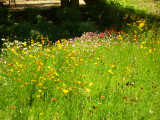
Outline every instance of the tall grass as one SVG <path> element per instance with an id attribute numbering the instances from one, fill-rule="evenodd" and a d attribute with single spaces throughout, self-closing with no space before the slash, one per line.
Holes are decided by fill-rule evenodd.
<path id="1" fill-rule="evenodd" d="M 146 20 L 138 18 L 134 15 L 130 16 L 126 14 L 123 19 L 125 20 L 130 19 L 134 22 L 126 23 L 128 25 L 127 32 L 122 31 L 117 31 L 114 29 L 108 29 L 104 32 L 100 33 L 94 33 L 90 32 L 84 33 L 81 37 L 68 40 L 62 39 L 54 43 L 50 42 L 47 36 L 41 35 L 37 36 L 35 39 L 31 39 L 25 42 L 20 42 L 17 40 L 11 43 L 9 39 L 1 39 L 5 42 L 1 51 L 0 66 L 0 96 L 1 100 L 0 105 L 1 119 L 7 120 L 11 119 L 20 120 L 34 120 L 38 119 L 43 120 L 47 120 L 51 119 L 56 120 L 77 120 L 86 120 L 91 119 L 95 120 L 116 119 L 151 119 L 155 120 L 160 119 L 159 113 L 160 107 L 160 89 L 159 85 L 160 71 L 160 38 L 159 29 L 155 26 L 148 30 L 148 24 Z"/>

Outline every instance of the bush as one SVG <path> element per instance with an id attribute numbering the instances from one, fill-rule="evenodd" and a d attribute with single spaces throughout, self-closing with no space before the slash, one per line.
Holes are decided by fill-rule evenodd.
<path id="1" fill-rule="evenodd" d="M 55 16 L 60 22 L 63 21 L 67 21 L 65 20 L 70 21 L 79 21 L 83 19 L 83 15 L 79 9 L 78 8 L 74 8 L 68 7 L 70 8 L 61 8 L 56 12 Z"/>
<path id="2" fill-rule="evenodd" d="M 14 21 L 13 20 L 12 18 L 11 20 L 11 15 L 8 9 L 4 8 L 0 8 L 0 25 L 5 25 L 3 24 L 8 25 L 10 25 L 8 26 L 12 25 Z"/>
<path id="3" fill-rule="evenodd" d="M 87 32 L 94 32 L 99 31 L 99 30 L 98 26 L 94 24 L 91 22 L 82 22 L 79 24 L 80 28 L 79 26 L 79 31 L 80 33 Z"/>
<path id="4" fill-rule="evenodd" d="M 35 9 L 31 8 L 26 8 L 25 10 L 24 8 L 25 21 L 32 22 L 33 23 L 37 23 L 38 21 L 38 17 L 37 19 L 38 13 L 39 12 Z"/>

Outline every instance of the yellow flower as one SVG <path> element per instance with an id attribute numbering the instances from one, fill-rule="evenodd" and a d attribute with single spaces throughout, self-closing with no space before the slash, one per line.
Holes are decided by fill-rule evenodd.
<path id="1" fill-rule="evenodd" d="M 36 95 L 37 98 L 41 97 L 39 96 L 41 95 Z"/>
<path id="2" fill-rule="evenodd" d="M 25 43 L 22 45 L 27 46 L 27 44 Z"/>
<path id="3" fill-rule="evenodd" d="M 118 39 L 122 40 L 123 39 L 121 35 L 117 35 L 120 37 Z"/>
<path id="4" fill-rule="evenodd" d="M 73 72 L 73 70 L 70 70 L 70 72 Z"/>
<path id="5" fill-rule="evenodd" d="M 81 81 L 77 81 L 78 84 L 81 84 Z"/>
<path id="6" fill-rule="evenodd" d="M 54 55 L 51 55 L 52 58 L 54 58 Z"/>
<path id="7" fill-rule="evenodd" d="M 139 26 L 141 29 L 144 25 L 144 23 L 140 23 Z"/>
<path id="8" fill-rule="evenodd" d="M 41 93 L 42 91 L 43 90 L 39 90 L 37 91 Z"/>
<path id="9" fill-rule="evenodd" d="M 72 91 L 72 88 L 69 88 L 70 91 Z"/>
<path id="10" fill-rule="evenodd" d="M 149 53 L 153 53 L 151 48 L 150 50 L 149 48 Z"/>
<path id="11" fill-rule="evenodd" d="M 7 46 L 7 49 L 10 50 L 11 48 Z"/>
<path id="12" fill-rule="evenodd" d="M 13 54 L 16 54 L 16 51 L 13 49 L 11 50 Z"/>
<path id="13" fill-rule="evenodd" d="M 60 89 L 58 86 L 57 89 Z"/>
<path id="14" fill-rule="evenodd" d="M 141 47 L 142 48 L 144 48 L 142 44 Z"/>
<path id="15" fill-rule="evenodd" d="M 32 58 L 34 56 L 30 55 L 29 54 L 29 58 Z"/>
<path id="16" fill-rule="evenodd" d="M 59 76 L 59 74 L 55 72 L 55 75 L 58 76 Z"/>
<path id="17" fill-rule="evenodd" d="M 93 63 L 96 65 L 98 65 L 98 63 Z"/>
<path id="18" fill-rule="evenodd" d="M 127 23 L 128 27 L 129 26 L 132 24 Z"/>
<path id="19" fill-rule="evenodd" d="M 36 80 L 31 80 L 32 82 L 36 82 Z"/>
<path id="20" fill-rule="evenodd" d="M 82 62 L 84 60 L 82 59 L 78 60 Z"/>
<path id="21" fill-rule="evenodd" d="M 110 66 L 110 67 L 114 68 L 115 67 L 112 63 Z"/>
<path id="22" fill-rule="evenodd" d="M 64 89 L 63 88 L 63 93 L 66 94 L 69 92 L 68 90 Z"/>
<path id="23" fill-rule="evenodd" d="M 109 73 L 112 74 L 113 74 L 113 71 L 112 70 L 108 70 Z"/>
<path id="24" fill-rule="evenodd" d="M 38 86 L 42 86 L 43 85 L 39 83 Z"/>
<path id="25" fill-rule="evenodd" d="M 86 88 L 86 92 L 90 92 L 90 89 Z"/>
<path id="26" fill-rule="evenodd" d="M 82 77 L 86 77 L 88 75 L 82 75 Z"/>
<path id="27" fill-rule="evenodd" d="M 90 82 L 89 86 L 93 86 L 93 84 L 94 83 Z"/>
<path id="28" fill-rule="evenodd" d="M 86 81 L 84 82 L 82 83 L 85 84 L 88 82 Z"/>
<path id="29" fill-rule="evenodd" d="M 143 43 L 142 41 L 142 44 L 146 44 L 145 40 Z"/>
<path id="30" fill-rule="evenodd" d="M 43 115 L 43 113 L 40 113 L 40 115 Z"/>
<path id="31" fill-rule="evenodd" d="M 125 18 L 124 16 L 123 19 L 127 19 L 128 18 L 128 14 L 125 14 Z"/>

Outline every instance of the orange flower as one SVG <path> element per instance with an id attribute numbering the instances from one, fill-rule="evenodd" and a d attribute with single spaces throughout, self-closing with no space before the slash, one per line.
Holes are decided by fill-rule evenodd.
<path id="1" fill-rule="evenodd" d="M 52 98 L 52 101 L 55 101 L 56 99 L 57 98 Z"/>
<path id="2" fill-rule="evenodd" d="M 106 96 L 101 96 L 101 99 L 104 99 L 105 97 Z"/>
<path id="3" fill-rule="evenodd" d="M 15 107 L 16 106 L 11 106 L 11 109 L 14 109 Z"/>

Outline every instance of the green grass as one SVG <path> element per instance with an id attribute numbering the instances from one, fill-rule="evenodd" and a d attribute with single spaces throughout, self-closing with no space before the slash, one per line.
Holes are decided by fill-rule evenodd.
<path id="1" fill-rule="evenodd" d="M 160 1 L 148 0 L 110 0 L 116 3 L 118 3 L 124 7 L 131 7 L 136 10 L 139 10 L 144 11 L 148 13 L 156 14 L 160 14 L 160 5 L 159 7 Z"/>
<path id="2" fill-rule="evenodd" d="M 114 9 L 114 5 L 105 9 L 102 14 L 97 13 L 93 10 L 91 14 L 95 13 L 95 20 L 97 15 L 101 16 L 97 20 L 102 20 L 99 25 L 102 25 L 102 22 L 110 23 L 111 27 L 103 32 L 86 32 L 80 37 L 68 39 L 62 39 L 55 42 L 51 39 L 52 33 L 56 33 L 61 36 L 64 37 L 73 31 L 76 36 L 78 34 L 72 29 L 76 29 L 79 33 L 80 28 L 72 24 L 72 20 L 62 21 L 58 24 L 62 24 L 60 28 L 50 22 L 41 16 L 36 16 L 37 12 L 30 9 L 24 11 L 32 18 L 30 14 L 31 10 L 36 18 L 26 20 L 19 23 L 15 23 L 12 27 L 12 21 L 10 17 L 6 15 L 0 22 L 5 23 L 0 26 L 3 33 L 7 32 L 7 30 L 18 34 L 10 34 L 2 39 L 3 43 L 0 56 L 0 115 L 0 119 L 5 120 L 118 120 L 140 120 L 138 119 L 156 120 L 160 119 L 159 111 L 160 111 L 160 55 L 160 33 L 159 22 L 153 18 L 146 18 L 139 15 L 137 9 L 139 10 L 138 4 L 142 2 L 132 1 L 118 1 L 124 8 L 124 12 L 126 6 L 134 5 L 134 8 L 130 12 L 122 13 L 116 16 L 117 9 Z M 84 22 L 78 20 L 82 19 L 82 15 L 74 17 L 74 23 L 82 23 L 78 25 L 87 30 L 94 24 L 90 21 Z M 58 16 L 64 14 L 63 16 L 68 17 L 62 9 L 56 13 L 59 20 L 64 19 Z M 118 24 L 112 25 L 111 22 L 122 21 L 121 25 L 122 29 L 118 30 L 116 29 Z M 150 4 L 146 4 L 147 6 L 140 8 L 142 10 L 147 10 Z M 69 9 L 67 14 L 72 14 L 72 9 Z M 32 34 L 31 37 L 24 38 L 29 34 Z M 23 42 L 16 40 L 19 38 L 23 39 Z M 8 22 L 4 20 L 8 18 Z M 105 28 L 105 24 L 101 27 Z M 96 30 L 96 27 L 91 28 Z M 111 10 L 107 12 L 111 8 Z"/>
<path id="3" fill-rule="evenodd" d="M 148 24 L 146 20 L 131 16 L 126 15 L 123 19 L 127 19 L 131 18 L 134 22 L 128 24 L 128 32 L 126 33 L 122 31 L 117 32 L 113 29 L 99 34 L 90 32 L 84 34 L 79 38 L 67 40 L 63 39 L 52 44 L 52 42 L 48 40 L 47 36 L 40 35 L 33 39 L 23 42 L 16 41 L 12 42 L 8 39 L 3 39 L 4 43 L 1 54 L 0 63 L 0 96 L 1 100 L 0 105 L 1 119 L 8 120 L 51 120 L 49 119 L 58 120 L 86 120 L 90 119 L 97 120 L 131 119 L 135 120 L 144 119 L 148 119 L 155 120 L 160 119 L 159 113 L 160 109 L 160 89 L 159 85 L 160 71 L 160 38 L 158 28 L 152 25 L 152 29 L 148 30 Z"/>

